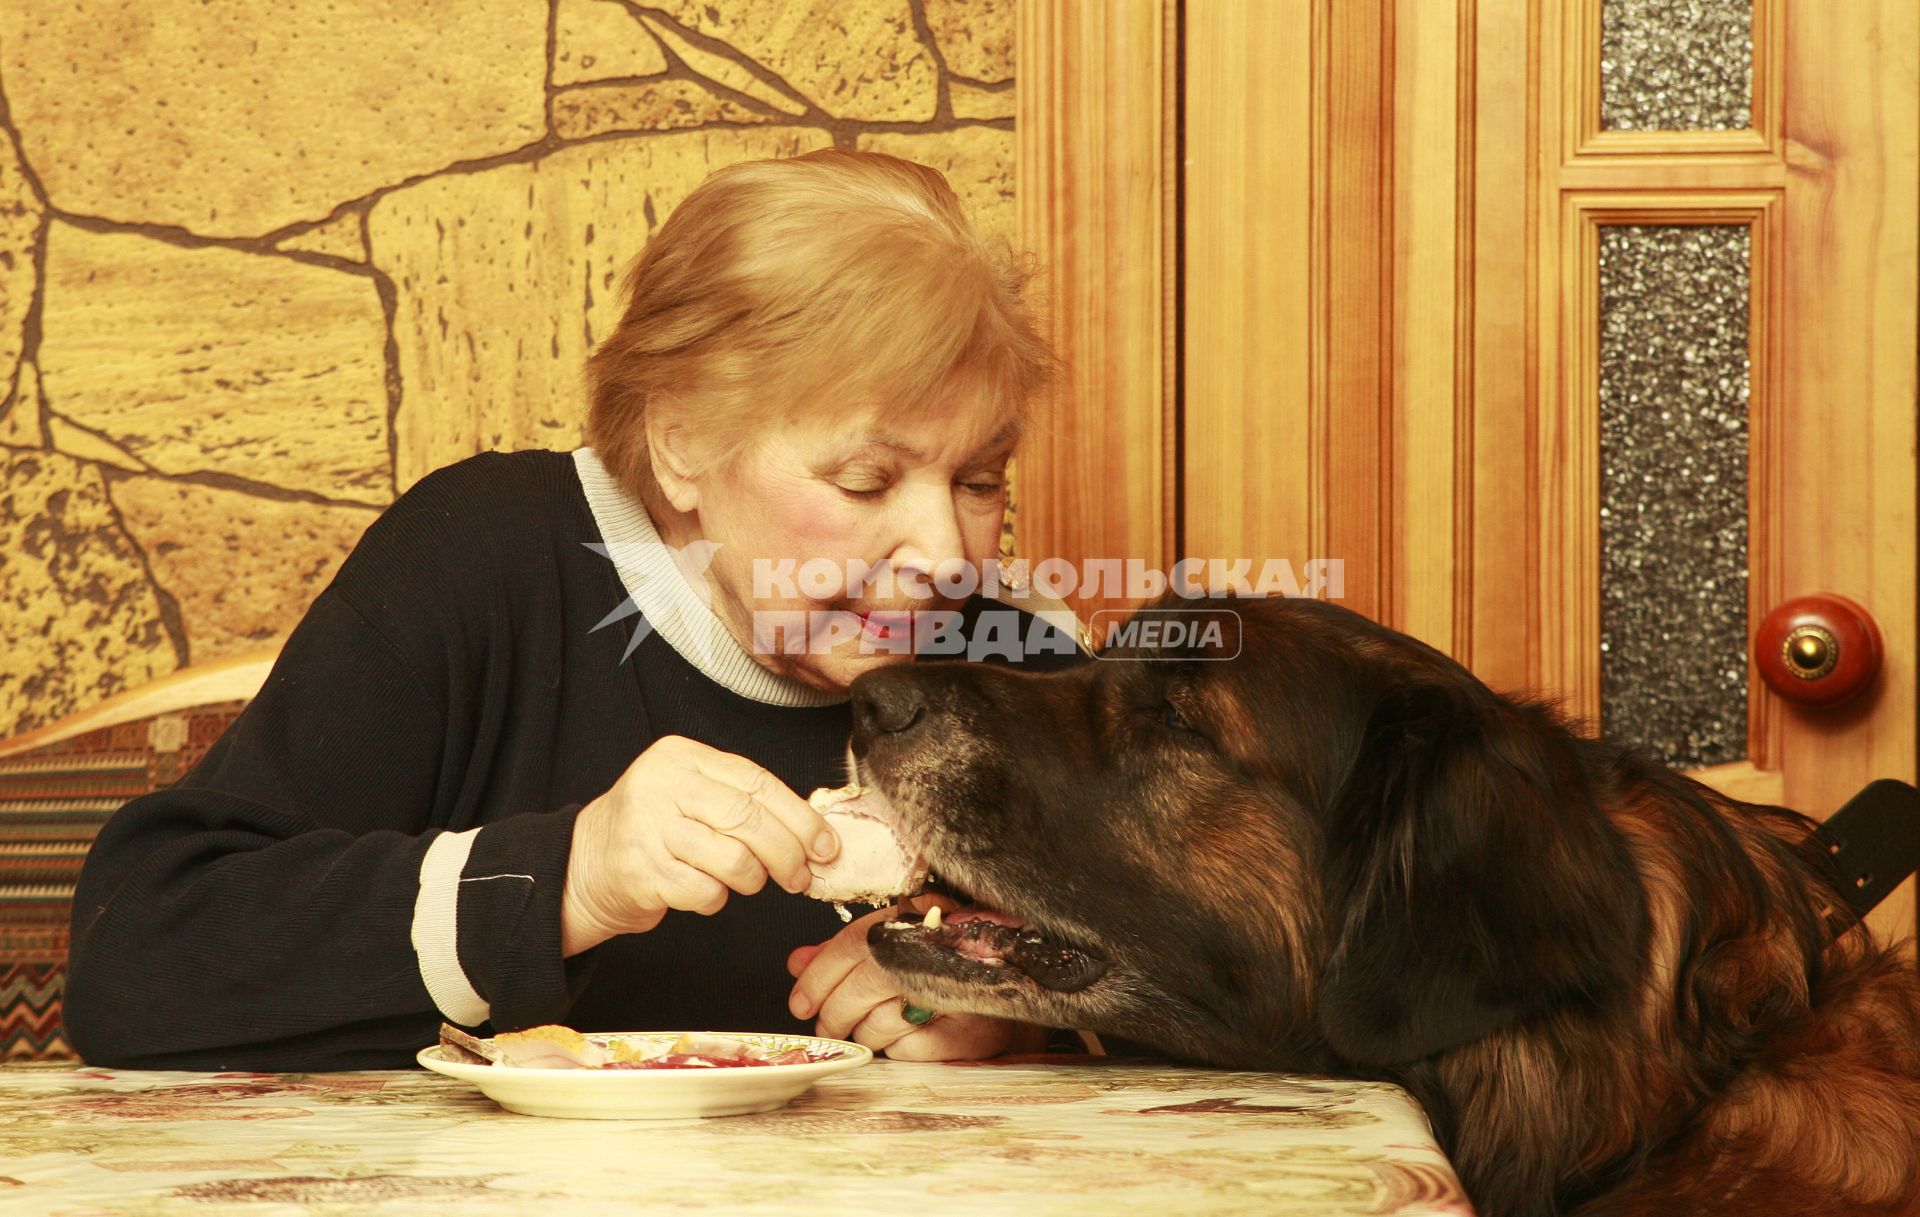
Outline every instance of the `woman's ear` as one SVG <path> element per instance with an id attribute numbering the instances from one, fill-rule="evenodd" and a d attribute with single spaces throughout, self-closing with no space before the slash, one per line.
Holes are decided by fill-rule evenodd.
<path id="1" fill-rule="evenodd" d="M 693 513 L 699 507 L 699 489 L 686 430 L 679 425 L 662 420 L 651 411 L 646 421 L 648 454 L 655 481 L 667 503 L 680 513 Z"/>
<path id="2" fill-rule="evenodd" d="M 1377 1067 L 1416 1061 L 1569 1003 L 1595 1004 L 1632 983 L 1646 935 L 1644 900 L 1626 845 L 1597 804 L 1573 738 L 1546 707 L 1510 701 L 1463 680 L 1394 689 L 1373 713 L 1357 763 L 1329 819 L 1329 890 L 1340 931 L 1322 988 L 1319 1024 L 1328 1043 L 1350 1062 Z"/>

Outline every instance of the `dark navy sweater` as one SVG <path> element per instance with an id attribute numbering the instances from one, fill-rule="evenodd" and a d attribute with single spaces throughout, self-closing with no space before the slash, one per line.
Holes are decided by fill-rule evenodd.
<path id="1" fill-rule="evenodd" d="M 594 629 L 627 595 L 610 561 L 587 547 L 601 538 L 568 454 L 529 452 L 477 456 L 429 476 L 380 516 L 294 631 L 260 693 L 185 780 L 129 803 L 103 827 L 77 886 L 65 1019 L 70 1039 L 88 1062 L 115 1066 L 278 1070 L 400 1067 L 433 1040 L 443 1015 L 428 992 L 413 937 L 423 858 L 436 835 L 478 828 L 457 889 L 457 964 L 490 1011 L 483 1032 L 560 1021 L 585 1030 L 696 1029 L 808 1032 L 787 1010 L 786 954 L 842 928 L 832 907 L 768 886 L 708 917 L 672 911 L 652 932 L 618 937 L 569 960 L 560 955 L 560 907 L 574 818 L 580 806 L 605 792 L 652 740 L 675 733 L 751 758 L 799 793 L 843 783 L 848 705 L 780 706 L 743 696 L 710 679 L 654 632 L 623 662 L 631 624 Z"/>

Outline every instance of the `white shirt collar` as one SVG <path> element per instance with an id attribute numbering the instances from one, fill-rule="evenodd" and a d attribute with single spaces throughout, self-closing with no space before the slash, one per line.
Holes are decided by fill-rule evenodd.
<path id="1" fill-rule="evenodd" d="M 679 554 L 662 540 L 644 505 L 623 491 L 590 447 L 581 447 L 572 453 L 581 485 L 603 543 L 595 548 L 611 560 L 629 597 L 627 618 L 639 613 L 633 629 L 657 631 L 673 648 L 709 678 L 741 696 L 774 705 L 806 707 L 846 702 L 845 692 L 828 692 L 767 668 L 744 648 L 710 605 L 711 590 L 700 574 L 711 557 L 713 542 L 695 542 Z M 603 625 L 617 619 L 612 613 Z"/>

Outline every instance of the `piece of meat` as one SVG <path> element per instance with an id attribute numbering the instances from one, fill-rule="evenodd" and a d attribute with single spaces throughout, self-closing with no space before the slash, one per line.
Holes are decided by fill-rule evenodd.
<path id="1" fill-rule="evenodd" d="M 883 905 L 900 896 L 915 893 L 925 884 L 926 862 L 901 842 L 895 831 L 892 810 L 878 791 L 851 786 L 813 791 L 808 800 L 839 836 L 841 849 L 831 862 L 810 864 L 814 879 L 807 891 L 807 896 L 828 902 Z"/>
<path id="2" fill-rule="evenodd" d="M 497 1065 L 527 1068 L 598 1068 L 607 1064 L 611 1056 L 606 1049 L 572 1028 L 551 1024 L 495 1035 L 491 1041 Z"/>

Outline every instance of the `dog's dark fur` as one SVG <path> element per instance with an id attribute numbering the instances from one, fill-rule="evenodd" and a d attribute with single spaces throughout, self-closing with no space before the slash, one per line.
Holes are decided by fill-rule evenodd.
<path id="1" fill-rule="evenodd" d="M 1547 705 L 1499 696 L 1441 653 L 1326 602 L 1232 600 L 1245 625 L 1238 659 L 1095 662 L 1048 676 L 961 664 L 902 664 L 854 685 L 858 776 L 886 791 L 937 872 L 981 902 L 1106 962 L 1106 973 L 1077 993 L 1044 989 L 1015 968 L 965 961 L 921 927 L 875 927 L 874 954 L 921 1004 L 1115 1033 L 1192 1062 L 1390 1079 L 1416 1095 L 1482 1214 L 1920 1214 L 1920 988 L 1913 967 L 1845 916 L 1797 813 L 1735 802 L 1622 746 L 1577 737 Z"/>

